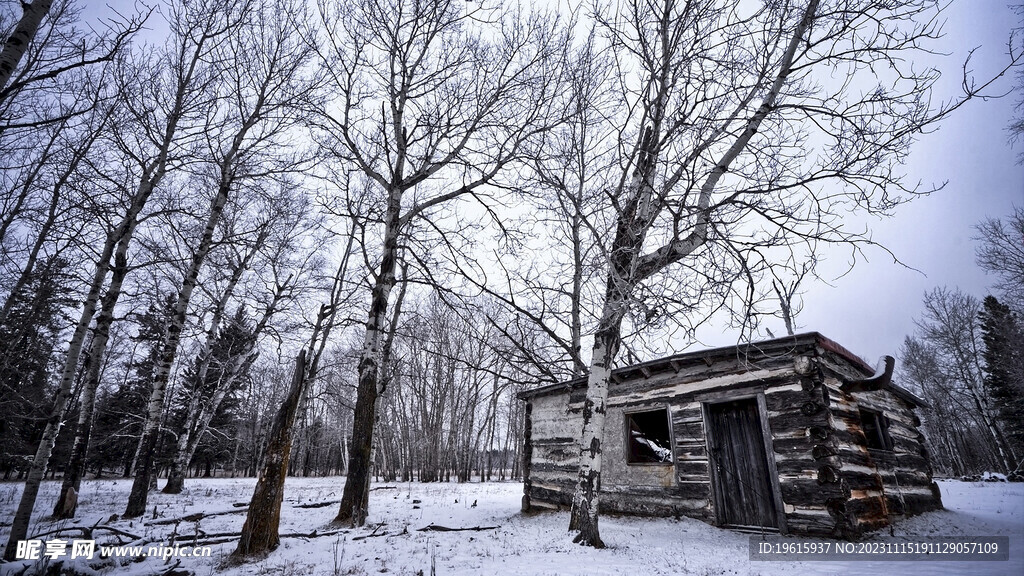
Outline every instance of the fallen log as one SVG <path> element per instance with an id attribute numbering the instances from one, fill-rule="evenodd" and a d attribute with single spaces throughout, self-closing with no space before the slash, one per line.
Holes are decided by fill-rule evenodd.
<path id="1" fill-rule="evenodd" d="M 248 511 L 248 505 L 247 507 L 223 511 L 213 512 L 207 513 L 203 512 L 190 514 L 185 516 L 160 520 L 156 520 L 145 523 L 148 526 L 177 524 L 183 522 L 193 522 L 198 521 L 204 518 L 216 516 L 243 513 Z"/>
<path id="2" fill-rule="evenodd" d="M 187 543 L 193 546 L 209 546 L 236 541 L 240 538 L 241 533 L 226 532 L 222 533 L 211 533 L 178 535 L 172 538 L 172 544 L 177 543 Z M 278 538 L 301 538 L 305 539 L 329 536 L 341 533 L 349 533 L 348 529 L 340 529 L 321 532 L 315 530 L 309 533 L 288 533 L 280 534 Z"/>
<path id="3" fill-rule="evenodd" d="M 114 527 L 95 525 L 91 527 L 73 526 L 64 527 L 36 534 L 28 539 L 40 539 L 45 536 L 66 532 L 77 531 L 86 539 L 92 539 L 94 531 L 104 531 L 135 540 L 139 539 L 142 537 Z"/>
<path id="4" fill-rule="evenodd" d="M 342 501 L 339 499 L 326 501 L 313 503 L 297 504 L 293 505 L 293 508 L 311 509 L 325 507 L 338 504 Z M 370 491 L 383 490 L 394 490 L 399 488 L 396 486 L 380 486 L 369 489 Z"/>
<path id="5" fill-rule="evenodd" d="M 432 531 L 445 532 L 468 531 L 481 531 L 498 529 L 501 526 L 484 526 L 466 527 L 454 528 L 433 524 L 427 526 L 419 529 L 416 531 Z"/>
<path id="6" fill-rule="evenodd" d="M 309 509 L 325 507 L 337 504 L 341 502 L 339 498 L 338 500 L 332 500 L 323 502 L 302 504 L 293 505 L 293 508 L 298 508 Z"/>
<path id="7" fill-rule="evenodd" d="M 371 533 L 369 534 L 354 537 L 350 540 L 356 541 L 374 537 L 388 536 L 388 532 L 378 533 L 378 531 L 384 526 L 384 522 L 376 525 Z"/>

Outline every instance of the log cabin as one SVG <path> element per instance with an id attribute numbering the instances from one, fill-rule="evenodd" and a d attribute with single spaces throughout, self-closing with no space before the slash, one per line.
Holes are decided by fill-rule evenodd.
<path id="1" fill-rule="evenodd" d="M 603 447 L 600 505 L 602 512 L 697 518 L 726 528 L 853 539 L 903 517 L 943 507 L 915 411 L 924 401 L 892 381 L 893 357 L 884 356 L 877 369 L 823 335 L 814 332 L 737 346 L 684 353 L 613 370 L 609 390 Z M 578 468 L 586 378 L 534 388 L 518 394 L 525 403 L 523 511 L 570 507 Z"/>

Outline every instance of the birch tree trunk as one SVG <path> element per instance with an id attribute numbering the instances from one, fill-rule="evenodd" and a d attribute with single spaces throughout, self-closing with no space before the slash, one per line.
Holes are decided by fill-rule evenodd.
<path id="1" fill-rule="evenodd" d="M 203 430 L 198 434 L 201 437 L 224 395 L 219 393 L 221 389 L 229 389 L 235 375 L 234 371 L 225 373 L 230 377 L 222 380 L 214 392 L 210 402 L 212 409 L 209 419 L 205 418 L 206 410 L 201 408 L 201 394 L 194 392 L 187 410 L 185 423 L 178 432 L 176 448 L 168 474 L 168 480 L 163 492 L 177 494 L 183 490 L 185 468 L 190 461 L 199 440 L 192 442 L 195 435 L 191 432 L 195 426 Z M 267 236 L 261 232 L 253 249 L 235 266 L 224 290 L 215 307 L 205 341 L 199 353 L 200 365 L 197 371 L 196 380 L 201 383 L 206 379 L 212 359 L 212 351 L 220 333 L 220 326 L 228 303 L 241 277 Z M 228 380 L 228 385 L 224 386 L 224 380 Z"/>
<path id="2" fill-rule="evenodd" d="M 157 420 L 164 407 L 170 371 L 177 354 L 189 304 L 205 261 L 213 245 L 213 236 L 228 199 L 242 179 L 255 177 L 246 172 L 249 163 L 267 162 L 268 173 L 293 169 L 296 161 L 262 155 L 261 147 L 285 146 L 277 137 L 293 125 L 295 102 L 309 87 L 298 79 L 310 51 L 303 41 L 292 38 L 292 25 L 302 26 L 297 19 L 300 11 L 291 4 L 275 5 L 272 14 L 269 5 L 227 2 L 223 5 L 200 8 L 211 11 L 204 15 L 210 28 L 197 42 L 197 54 L 205 42 L 212 42 L 217 66 L 210 71 L 210 83 L 218 83 L 223 77 L 226 93 L 217 93 L 213 98 L 236 105 L 228 112 L 227 125 L 234 131 L 225 133 L 227 144 L 210 141 L 218 177 L 216 193 L 212 199 L 203 231 L 194 250 L 189 267 L 184 275 L 166 332 L 162 352 L 154 373 L 147 420 L 143 433 L 142 449 L 125 515 L 131 517 L 141 515 L 145 507 L 159 429 Z M 215 127 L 223 119 L 210 120 Z"/>
<path id="3" fill-rule="evenodd" d="M 390 190 L 388 205 L 382 257 L 380 268 L 375 276 L 363 345 L 358 365 L 357 397 L 353 417 L 353 428 L 345 486 L 335 522 L 351 521 L 360 527 L 365 522 L 372 462 L 373 429 L 376 416 L 376 402 L 381 391 L 380 382 L 380 362 L 388 328 L 387 306 L 390 293 L 396 282 L 396 269 L 398 257 L 402 192 L 401 188 L 395 187 Z M 401 179 L 400 171 L 396 178 Z"/>
<path id="4" fill-rule="evenodd" d="M 175 360 L 191 297 L 197 283 L 199 274 L 213 243 L 213 235 L 227 200 L 234 178 L 228 167 L 234 157 L 231 153 L 222 169 L 222 177 L 217 193 L 212 202 L 203 233 L 186 272 L 171 314 L 165 334 L 163 347 L 153 377 L 153 385 L 148 405 L 147 420 L 143 431 L 140 452 L 132 488 L 125 511 L 124 517 L 137 517 L 145 512 L 155 455 L 157 440 L 159 436 L 159 421 L 164 411 L 164 400 L 172 365 Z"/>
<path id="5" fill-rule="evenodd" d="M 61 373 L 57 394 L 45 424 L 44 431 L 29 471 L 4 556 L 8 560 L 13 560 L 18 542 L 26 537 L 32 510 L 58 434 L 71 400 L 73 383 L 87 332 L 95 312 L 115 247 L 124 238 L 130 238 L 138 223 L 138 217 L 149 198 L 155 184 L 163 174 L 166 164 L 167 150 L 166 146 L 152 166 L 143 175 L 126 215 L 115 229 L 109 233 L 99 259 L 96 264 L 89 291 L 85 299 L 80 317 L 70 341 Z"/>
<path id="6" fill-rule="evenodd" d="M 21 2 L 23 13 L 17 25 L 5 42 L 3 48 L 0 52 L 0 92 L 7 86 L 14 72 L 35 36 L 40 24 L 45 16 L 49 13 L 53 0 L 37 0 L 31 3 Z"/>
<path id="7" fill-rule="evenodd" d="M 237 380 L 255 360 L 258 354 L 256 348 L 257 342 L 276 312 L 288 286 L 287 284 L 279 287 L 267 309 L 253 330 L 246 348 L 233 357 L 222 370 L 221 378 L 210 399 L 201 405 L 197 402 L 191 405 L 185 423 L 179 432 L 175 452 L 173 456 L 164 493 L 181 493 L 184 484 L 185 472 L 220 405 L 234 387 Z M 205 378 L 204 371 L 200 371 L 200 378 Z M 208 367 L 209 358 L 205 362 Z"/>
<path id="8" fill-rule="evenodd" d="M 98 387 L 111 326 L 114 320 L 114 312 L 122 290 L 123 283 L 128 271 L 127 253 L 132 235 L 128 234 L 119 241 L 114 258 L 114 265 L 109 285 L 103 299 L 100 313 L 97 317 L 88 354 L 90 361 L 81 392 L 78 425 L 70 459 L 65 469 L 61 491 L 53 511 L 54 518 L 73 518 L 77 507 L 77 498 L 68 497 L 72 489 L 76 495 L 80 492 L 81 480 L 84 474 L 92 427 L 96 392 Z"/>
<path id="9" fill-rule="evenodd" d="M 684 237 L 674 234 L 672 240 L 649 254 L 642 253 L 648 232 L 664 206 L 654 188 L 655 168 L 665 136 L 663 123 L 670 114 L 669 101 L 675 88 L 673 51 L 682 49 L 669 43 L 672 27 L 677 25 L 672 2 L 664 2 L 662 14 L 657 15 L 655 32 L 662 44 L 648 62 L 650 88 L 645 113 L 651 125 L 643 129 L 634 150 L 635 168 L 616 208 L 615 234 L 607 255 L 609 270 L 601 316 L 594 340 L 588 385 L 583 407 L 583 426 L 580 445 L 580 461 L 569 529 L 577 532 L 574 542 L 599 548 L 604 546 L 598 529 L 600 483 L 602 471 L 602 455 L 608 388 L 614 360 L 621 343 L 621 325 L 633 292 L 640 282 L 693 253 L 707 242 L 711 196 L 723 176 L 738 156 L 745 150 L 780 94 L 790 70 L 798 45 L 810 26 L 819 0 L 811 0 L 802 15 L 778 63 L 777 71 L 756 112 L 743 123 L 743 129 L 722 154 L 701 185 L 695 207 L 696 217 L 690 233 Z M 765 87 L 756 85 L 742 107 Z M 671 176 L 665 187 L 670 188 L 673 184 Z"/>
<path id="10" fill-rule="evenodd" d="M 631 288 L 620 270 L 613 268 L 608 281 L 609 286 L 598 329 L 594 339 L 590 372 L 587 379 L 587 391 L 582 411 L 583 424 L 580 447 L 580 461 L 571 513 L 569 529 L 577 531 L 574 542 L 599 548 L 605 547 L 598 529 L 599 491 L 601 483 L 603 445 L 608 389 L 613 363 L 621 343 L 620 328 Z"/>

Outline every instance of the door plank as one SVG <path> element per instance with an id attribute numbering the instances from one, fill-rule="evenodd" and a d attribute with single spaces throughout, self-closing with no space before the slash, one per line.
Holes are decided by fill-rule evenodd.
<path id="1" fill-rule="evenodd" d="M 709 443 L 712 448 L 712 476 L 715 483 L 714 498 L 720 521 L 723 525 L 778 527 L 778 516 L 776 511 L 759 412 L 755 399 L 745 399 L 709 405 Z"/>

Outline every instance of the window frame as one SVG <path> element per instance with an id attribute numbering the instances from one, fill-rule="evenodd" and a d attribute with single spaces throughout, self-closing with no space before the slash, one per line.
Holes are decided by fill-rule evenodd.
<path id="1" fill-rule="evenodd" d="M 859 415 L 861 423 L 861 430 L 865 437 L 866 441 L 866 448 L 869 450 L 890 453 L 894 452 L 894 443 L 890 431 L 890 420 L 883 411 L 864 407 L 858 407 Z M 877 433 L 877 439 L 881 440 L 882 447 L 873 446 L 871 437 L 868 433 L 868 428 L 866 424 L 866 416 L 873 420 L 873 426 Z"/>
<path id="2" fill-rule="evenodd" d="M 639 407 L 632 409 L 623 411 L 623 440 L 624 460 L 627 466 L 675 466 L 675 446 L 674 431 L 672 425 L 672 418 L 671 407 L 667 404 L 646 407 Z M 656 412 L 658 411 L 664 411 L 668 433 L 669 449 L 672 455 L 670 461 L 654 462 L 635 462 L 631 461 L 632 454 L 631 449 L 630 421 L 633 415 Z"/>

